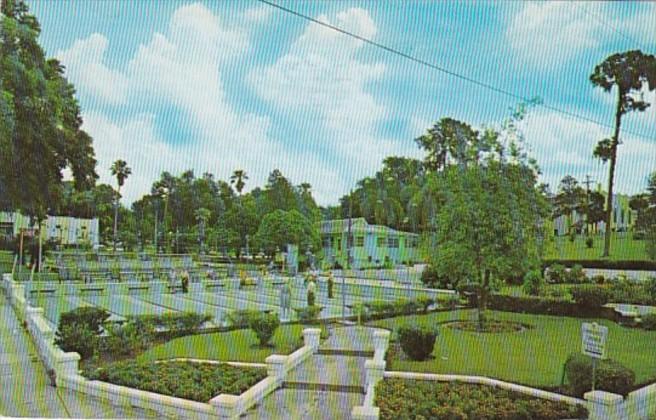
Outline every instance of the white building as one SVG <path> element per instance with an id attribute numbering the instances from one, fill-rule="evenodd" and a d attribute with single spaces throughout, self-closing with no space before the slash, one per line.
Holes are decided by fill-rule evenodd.
<path id="1" fill-rule="evenodd" d="M 95 248 L 99 246 L 99 224 L 98 219 L 86 219 L 63 216 L 47 216 L 47 218 L 42 224 L 41 236 L 43 241 L 54 240 L 65 246 L 84 244 L 89 244 Z M 12 237 L 19 237 L 22 230 L 24 237 L 34 237 L 37 233 L 39 227 L 33 225 L 30 218 L 17 212 L 0 212 L 0 235 Z"/>

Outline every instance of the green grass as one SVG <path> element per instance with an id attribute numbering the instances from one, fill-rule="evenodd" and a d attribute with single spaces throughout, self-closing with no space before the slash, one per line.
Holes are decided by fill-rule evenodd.
<path id="1" fill-rule="evenodd" d="M 494 319 L 515 321 L 531 325 L 535 328 L 523 332 L 490 334 L 474 333 L 441 328 L 433 353 L 434 358 L 426 361 L 394 360 L 392 370 L 450 374 L 479 375 L 539 387 L 555 387 L 560 385 L 563 365 L 570 353 L 581 352 L 581 319 L 489 311 L 489 316 Z M 608 320 L 595 320 L 609 328 L 608 356 L 635 371 L 637 383 L 653 382 L 656 378 L 656 332 L 622 327 Z M 439 322 L 458 319 L 476 320 L 476 313 L 473 309 L 425 315 L 401 317 L 373 322 L 372 325 L 394 330 L 405 324 L 435 325 Z"/>
<path id="2" fill-rule="evenodd" d="M 553 242 L 547 245 L 544 259 L 591 260 L 602 259 L 604 242 L 604 235 L 593 235 L 594 243 L 592 248 L 587 248 L 585 241 L 585 235 L 577 235 L 574 242 L 570 241 L 568 236 L 555 237 Z M 630 233 L 613 233 L 611 236 L 611 250 L 609 260 L 649 260 L 645 247 L 645 240 L 633 240 Z"/>
<path id="3" fill-rule="evenodd" d="M 138 356 L 137 360 L 141 361 L 177 358 L 190 358 L 225 361 L 232 361 L 264 363 L 266 357 L 272 354 L 289 354 L 303 345 L 302 331 L 306 326 L 294 324 L 295 325 L 281 325 L 277 330 L 271 342 L 272 347 L 263 348 L 258 346 L 258 341 L 254 332 L 248 329 L 237 330 L 226 332 L 188 336 L 174 339 L 151 349 Z"/>

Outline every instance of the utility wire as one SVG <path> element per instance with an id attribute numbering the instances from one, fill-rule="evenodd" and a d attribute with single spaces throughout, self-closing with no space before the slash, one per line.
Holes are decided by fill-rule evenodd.
<path id="1" fill-rule="evenodd" d="M 259 2 L 311 22 L 343 34 L 388 52 L 456 78 L 512 98 L 525 102 L 531 102 L 533 99 L 501 88 L 493 85 L 456 72 L 414 56 L 397 49 L 385 45 L 341 28 L 319 20 L 294 10 L 268 0 L 256 0 Z M 613 125 L 596 120 L 592 118 L 551 105 L 540 102 L 537 105 L 549 110 L 574 118 L 589 122 L 602 127 L 607 128 L 614 129 Z M 624 132 L 649 140 L 656 141 L 656 137 L 651 137 L 625 128 Z"/>
<path id="2" fill-rule="evenodd" d="M 644 48 L 644 45 L 636 39 L 623 32 L 600 16 L 596 13 L 593 12 L 584 6 L 578 6 L 575 2 L 571 2 L 572 5 L 580 10 L 585 14 L 591 17 L 601 25 L 606 27 L 612 32 L 617 34 L 626 40 L 627 40 L 641 48 Z"/>

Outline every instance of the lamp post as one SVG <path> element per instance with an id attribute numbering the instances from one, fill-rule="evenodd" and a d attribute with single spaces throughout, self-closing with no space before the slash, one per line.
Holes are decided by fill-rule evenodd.
<path id="1" fill-rule="evenodd" d="M 346 250 L 346 268 L 349 269 L 351 264 L 351 252 L 350 248 L 352 217 L 352 209 L 353 191 L 351 188 L 349 195 L 349 213 L 348 224 Z M 342 288 L 341 292 L 342 296 L 342 319 L 344 322 L 346 318 L 345 283 L 346 270 L 342 270 Z"/>

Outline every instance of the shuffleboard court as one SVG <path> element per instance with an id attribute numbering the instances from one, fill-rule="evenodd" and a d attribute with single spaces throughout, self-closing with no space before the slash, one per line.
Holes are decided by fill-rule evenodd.
<path id="1" fill-rule="evenodd" d="M 228 311 L 249 309 L 254 310 L 265 310 L 278 311 L 278 306 L 276 305 L 263 303 L 243 298 L 227 296 L 226 294 L 217 295 L 217 294 L 202 293 L 200 294 L 194 294 L 187 297 L 192 300 L 223 308 Z"/>
<path id="2" fill-rule="evenodd" d="M 113 296 L 91 296 L 85 297 L 85 301 L 95 306 L 101 307 L 111 312 L 124 316 L 149 315 L 159 315 L 178 312 L 159 306 L 153 305 L 137 299 L 132 296 L 122 295 L 117 295 Z"/>
<path id="3" fill-rule="evenodd" d="M 218 307 L 189 299 L 181 295 L 159 294 L 154 294 L 152 295 L 146 295 L 135 297 L 136 298 L 150 304 L 161 306 L 172 310 L 184 312 L 194 312 L 200 314 L 212 315 L 214 324 L 221 325 L 226 310 Z"/>

